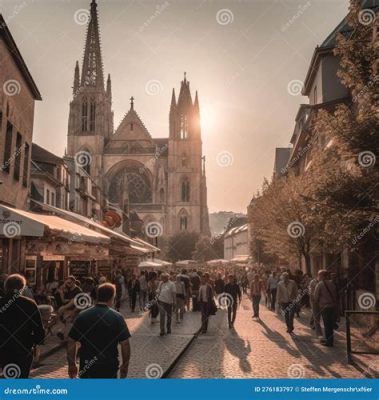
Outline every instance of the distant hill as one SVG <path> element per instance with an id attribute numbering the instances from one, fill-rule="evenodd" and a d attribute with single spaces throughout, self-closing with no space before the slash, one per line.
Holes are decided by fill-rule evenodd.
<path id="1" fill-rule="evenodd" d="M 241 213 L 237 213 L 229 211 L 219 211 L 221 212 L 210 213 L 209 218 L 210 216 L 210 227 L 212 236 L 214 236 L 223 233 L 231 218 L 237 218 L 244 217 L 245 215 Z"/>

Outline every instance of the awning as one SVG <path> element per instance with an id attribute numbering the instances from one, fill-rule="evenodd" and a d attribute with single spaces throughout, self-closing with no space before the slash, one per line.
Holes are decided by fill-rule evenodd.
<path id="1" fill-rule="evenodd" d="M 130 248 L 134 250 L 136 250 L 137 253 L 146 254 L 150 253 L 151 252 L 147 249 L 143 247 L 134 245 L 131 245 Z"/>
<path id="2" fill-rule="evenodd" d="M 248 255 L 239 255 L 241 256 L 237 256 L 231 260 L 231 262 L 240 263 L 248 263 L 250 256 Z"/>
<path id="3" fill-rule="evenodd" d="M 141 262 L 138 266 L 140 268 L 157 268 L 161 267 L 161 264 L 156 263 L 151 261 L 145 261 Z"/>
<path id="4" fill-rule="evenodd" d="M 164 267 L 172 266 L 172 263 L 162 260 L 155 258 L 154 257 L 154 262 L 159 264 Z"/>
<path id="5" fill-rule="evenodd" d="M 176 266 L 187 266 L 191 265 L 196 264 L 196 262 L 192 260 L 183 260 L 176 262 Z"/>
<path id="6" fill-rule="evenodd" d="M 87 228 L 83 226 L 64 219 L 57 216 L 47 215 L 34 213 L 27 211 L 11 208 L 0 204 L 0 236 L 11 237 L 20 237 L 24 236 L 33 237 L 43 237 L 49 229 L 52 234 L 70 241 L 75 242 L 109 243 L 110 239 L 106 236 L 100 233 Z"/>
<path id="7" fill-rule="evenodd" d="M 218 265 L 223 264 L 221 265 L 228 264 L 230 261 L 223 259 L 213 259 L 215 260 L 211 260 L 206 263 L 206 264 L 210 266 L 214 265 Z"/>
<path id="8" fill-rule="evenodd" d="M 105 227 L 99 223 L 93 220 L 78 214 L 49 205 L 44 204 L 36 201 L 33 201 L 42 207 L 47 210 L 69 218 L 73 219 L 78 222 L 84 223 L 93 228 L 99 230 L 103 233 L 107 234 L 109 236 L 117 238 L 121 240 L 130 244 L 134 244 L 136 246 L 141 246 L 141 242 L 131 238 L 127 235 L 123 233 L 120 233 L 111 229 Z"/>

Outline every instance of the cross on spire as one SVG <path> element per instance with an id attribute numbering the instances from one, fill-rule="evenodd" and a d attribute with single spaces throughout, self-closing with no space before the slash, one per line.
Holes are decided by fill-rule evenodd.
<path id="1" fill-rule="evenodd" d="M 132 110 L 134 109 L 134 100 L 135 100 L 133 96 L 130 98 L 131 111 Z"/>

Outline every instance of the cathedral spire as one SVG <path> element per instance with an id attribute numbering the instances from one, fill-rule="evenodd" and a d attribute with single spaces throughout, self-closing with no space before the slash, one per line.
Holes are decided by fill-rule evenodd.
<path id="1" fill-rule="evenodd" d="M 88 25 L 86 42 L 85 47 L 81 80 L 81 85 L 86 86 L 95 87 L 104 90 L 104 83 L 103 68 L 101 50 L 99 26 L 96 0 L 92 0 L 91 6 L 90 17 Z"/>
<path id="2" fill-rule="evenodd" d="M 198 92 L 197 90 L 196 92 L 194 104 L 195 109 L 198 114 L 200 110 L 199 104 L 198 93 Z"/>
<path id="3" fill-rule="evenodd" d="M 110 74 L 108 74 L 107 85 L 106 93 L 108 98 L 108 99 L 112 100 L 112 89 L 111 78 Z"/>
<path id="4" fill-rule="evenodd" d="M 176 100 L 175 89 L 173 89 L 172 93 L 171 106 L 170 110 L 173 111 L 176 107 L 177 103 L 176 105 Z"/>
<path id="5" fill-rule="evenodd" d="M 192 105 L 192 100 L 190 90 L 190 83 L 187 79 L 187 75 L 185 71 L 184 75 L 184 79 L 181 83 L 181 87 L 178 99 L 178 105 L 179 109 L 187 108 Z"/>
<path id="6" fill-rule="evenodd" d="M 78 93 L 80 84 L 80 78 L 79 63 L 77 60 L 76 63 L 74 76 L 73 93 L 74 97 Z"/>

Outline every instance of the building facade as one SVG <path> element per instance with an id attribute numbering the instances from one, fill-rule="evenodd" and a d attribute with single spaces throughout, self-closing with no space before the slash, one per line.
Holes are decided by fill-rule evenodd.
<path id="1" fill-rule="evenodd" d="M 30 165 L 33 131 L 35 101 L 41 100 L 41 96 L 33 79 L 1 14 L 0 15 L 0 204 L 21 209 L 26 209 L 27 205 L 30 182 Z M 18 271 L 19 267 L 25 260 L 25 240 L 18 235 L 18 228 L 11 219 L 11 213 L 5 209 L 0 214 L 0 257 L 0 273 L 8 273 Z"/>
<path id="2" fill-rule="evenodd" d="M 202 153 L 199 98 L 197 92 L 193 101 L 189 82 L 185 76 L 177 99 L 174 89 L 169 114 L 169 137 L 159 139 L 153 138 L 135 109 L 133 96 L 131 99 L 130 108 L 115 131 L 112 107 L 112 82 L 109 74 L 105 85 L 100 43 L 99 24 L 96 0 L 91 3 L 91 17 L 89 22 L 82 69 L 76 64 L 74 77 L 73 96 L 70 106 L 68 133 L 68 156 L 73 158 L 85 167 L 92 180 L 100 187 L 109 203 L 119 208 L 125 213 L 136 212 L 144 222 L 145 227 L 153 226 L 160 231 L 158 235 L 171 236 L 181 231 L 193 231 L 210 235 L 207 202 L 207 191 L 205 169 L 205 159 Z"/>

